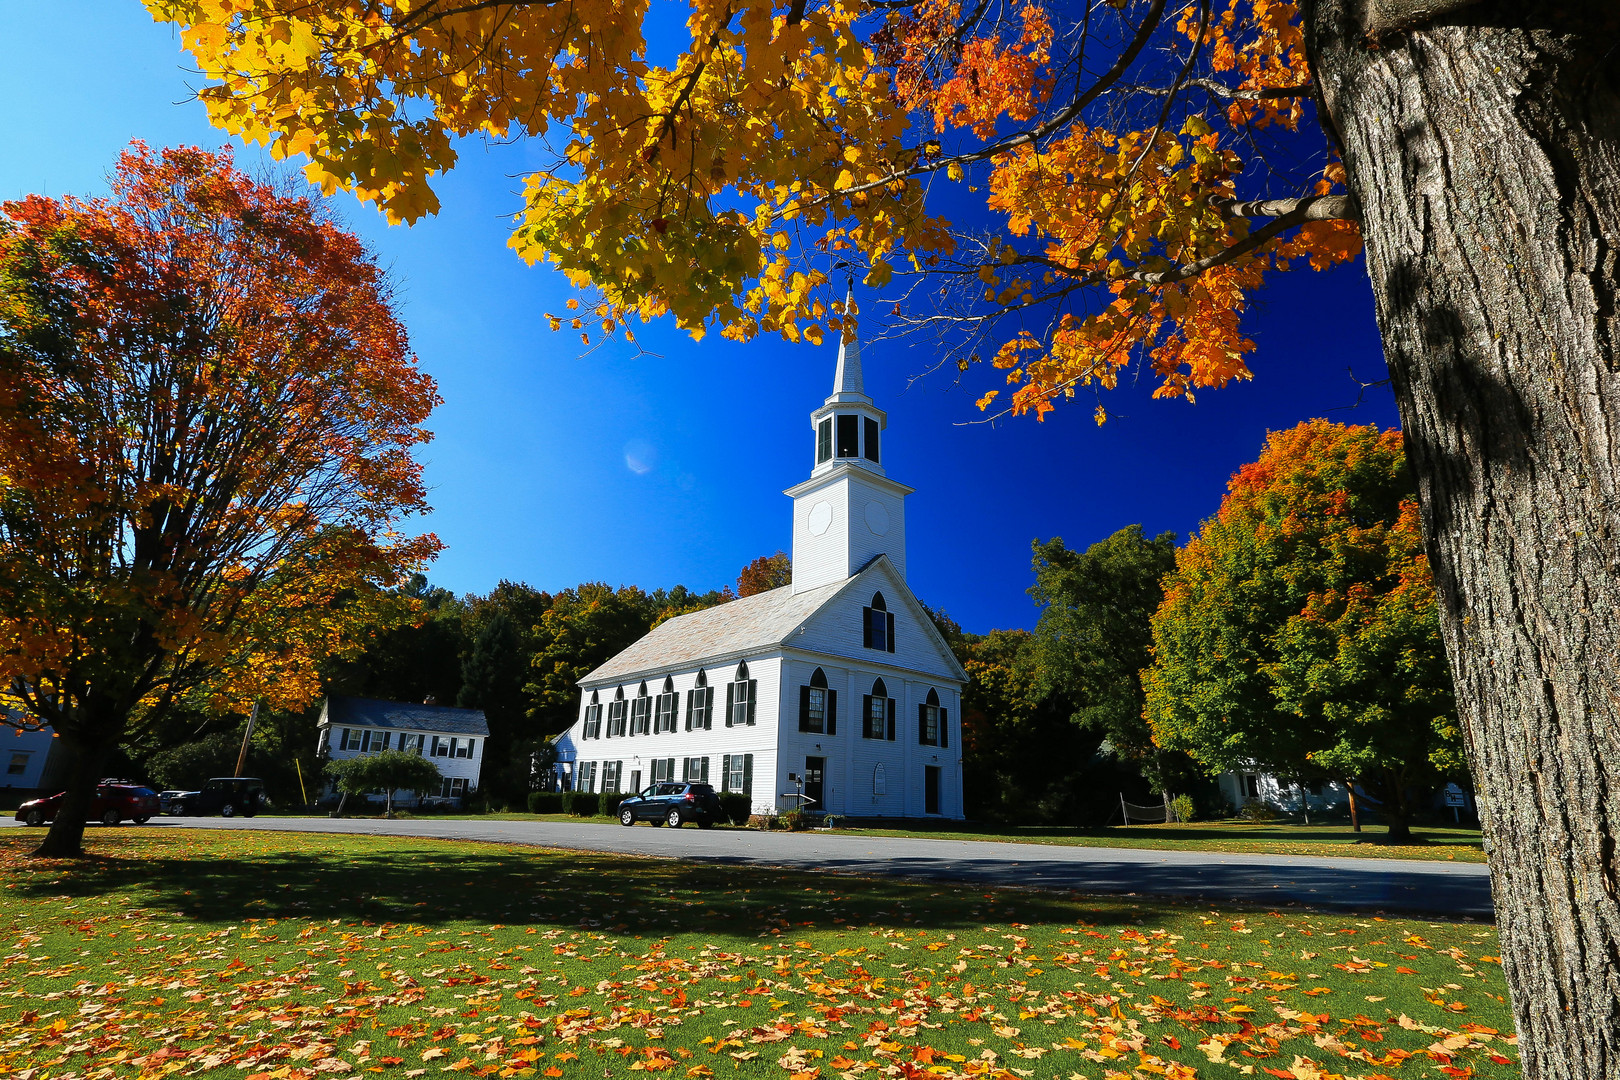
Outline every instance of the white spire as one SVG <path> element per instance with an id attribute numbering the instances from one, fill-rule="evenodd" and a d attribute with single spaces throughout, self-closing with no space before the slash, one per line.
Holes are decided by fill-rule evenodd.
<path id="1" fill-rule="evenodd" d="M 827 403 L 849 401 L 853 399 L 870 401 L 865 394 L 858 340 L 846 341 L 841 338 L 835 374 L 833 394 L 826 399 Z M 846 318 L 854 307 L 852 283 L 844 301 Z"/>

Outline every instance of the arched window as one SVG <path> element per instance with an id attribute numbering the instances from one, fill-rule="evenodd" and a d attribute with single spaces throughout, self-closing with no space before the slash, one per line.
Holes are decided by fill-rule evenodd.
<path id="1" fill-rule="evenodd" d="M 806 733 L 836 735 L 836 691 L 830 690 L 823 670 L 819 666 L 811 675 L 808 685 L 801 686 L 799 709 L 799 730 Z"/>
<path id="2" fill-rule="evenodd" d="M 672 677 L 666 676 L 662 690 L 655 702 L 653 729 L 655 733 L 664 732 L 675 732 L 677 728 L 677 716 L 679 697 L 674 688 Z"/>
<path id="3" fill-rule="evenodd" d="M 701 729 L 706 730 L 712 728 L 712 719 L 714 691 L 708 685 L 705 671 L 700 669 L 696 677 L 693 689 L 688 692 L 685 726 L 686 730 Z"/>
<path id="4" fill-rule="evenodd" d="M 740 662 L 733 681 L 727 684 L 726 726 L 730 727 L 735 726 L 751 726 L 755 724 L 756 718 L 755 702 L 757 691 L 757 680 L 750 679 L 746 662 Z"/>
<path id="5" fill-rule="evenodd" d="M 868 648 L 891 653 L 895 651 L 894 632 L 895 622 L 893 613 L 888 612 L 881 592 L 875 592 L 869 606 L 863 608 L 863 645 Z"/>
<path id="6" fill-rule="evenodd" d="M 592 691 L 590 701 L 586 707 L 582 735 L 586 739 L 602 738 L 602 708 L 598 691 Z"/>
<path id="7" fill-rule="evenodd" d="M 925 701 L 918 706 L 918 744 L 946 747 L 948 743 L 946 710 L 942 709 L 939 704 L 940 699 L 935 689 L 930 688 Z"/>
<path id="8" fill-rule="evenodd" d="M 652 700 L 649 695 L 647 686 L 645 682 L 640 684 L 637 695 L 631 704 L 630 725 L 630 735 L 646 734 L 650 733 L 650 725 Z"/>
<path id="9" fill-rule="evenodd" d="M 609 704 L 608 713 L 607 733 L 608 737 L 621 737 L 627 735 L 627 704 L 622 686 L 616 688 L 614 700 Z"/>
<path id="10" fill-rule="evenodd" d="M 883 678 L 876 678 L 872 686 L 871 693 L 863 697 L 862 708 L 862 738 L 893 741 L 895 737 L 896 702 L 890 698 Z"/>

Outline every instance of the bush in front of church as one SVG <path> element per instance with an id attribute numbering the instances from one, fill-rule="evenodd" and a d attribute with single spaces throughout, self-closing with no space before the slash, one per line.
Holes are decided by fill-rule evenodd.
<path id="1" fill-rule="evenodd" d="M 750 796 L 737 792 L 723 792 L 718 795 L 722 812 L 729 823 L 736 826 L 741 826 L 747 823 L 751 815 L 751 800 Z"/>

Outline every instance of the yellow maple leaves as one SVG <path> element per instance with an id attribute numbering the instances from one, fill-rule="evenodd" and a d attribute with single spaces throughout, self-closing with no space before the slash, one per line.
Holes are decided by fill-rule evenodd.
<path id="1" fill-rule="evenodd" d="M 600 332 L 668 315 L 696 337 L 713 330 L 741 341 L 763 332 L 815 343 L 854 326 L 831 307 L 844 268 L 878 291 L 936 274 L 947 315 L 969 335 L 995 336 L 991 353 L 1015 386 L 1011 409 L 1040 415 L 1081 386 L 1109 387 L 1128 364 L 1148 365 L 1172 397 L 1249 377 L 1240 315 L 1266 274 L 1304 256 L 1318 270 L 1359 252 L 1356 225 L 1340 220 L 1295 221 L 1266 233 L 1267 219 L 1229 211 L 1257 175 L 1258 133 L 1299 131 L 1309 115 L 1309 78 L 1297 4 L 1266 0 L 1165 6 L 1126 0 L 1096 9 L 1082 32 L 1069 11 L 1032 2 L 1004 12 L 942 0 L 871 9 L 858 0 L 807 4 L 693 0 L 675 50 L 649 48 L 646 1 L 489 5 L 413 0 L 146 0 L 155 17 L 175 24 L 211 84 L 202 93 L 215 123 L 284 157 L 305 156 L 310 181 L 375 202 L 392 220 L 411 221 L 438 208 L 432 178 L 455 165 L 457 138 L 544 136 L 555 158 L 526 178 L 511 245 L 526 261 L 550 263 L 597 297 Z M 1012 270 L 973 293 L 953 293 L 954 275 L 977 273 L 956 229 L 928 203 L 934 173 L 982 192 Z M 1343 177 L 1331 164 L 1313 182 L 1316 195 L 1340 190 Z M 1004 312 L 1021 313 L 1015 328 L 1000 330 Z"/>

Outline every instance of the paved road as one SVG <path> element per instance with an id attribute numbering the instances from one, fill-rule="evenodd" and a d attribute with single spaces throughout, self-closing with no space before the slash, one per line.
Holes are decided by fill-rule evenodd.
<path id="1" fill-rule="evenodd" d="M 505 820 L 396 820 L 258 817 L 250 820 L 210 818 L 156 819 L 144 828 L 191 827 L 386 835 L 471 840 L 728 863 L 778 866 L 866 875 L 889 875 L 992 885 L 1031 886 L 1093 893 L 1166 895 L 1282 906 L 1293 903 L 1366 912 L 1401 911 L 1490 918 L 1493 912 L 1488 871 L 1483 864 L 1107 848 L 914 838 L 867 837 L 835 834 L 653 828 L 602 824 Z"/>

